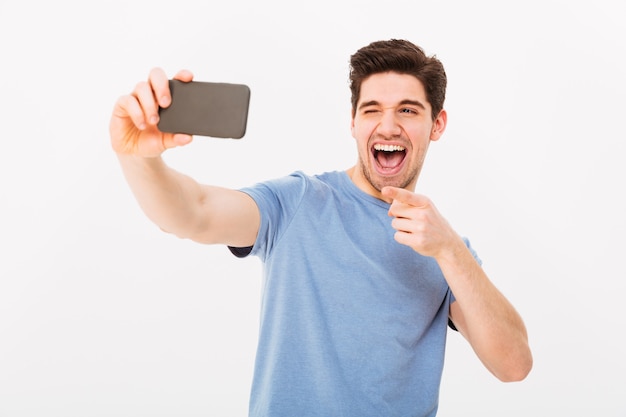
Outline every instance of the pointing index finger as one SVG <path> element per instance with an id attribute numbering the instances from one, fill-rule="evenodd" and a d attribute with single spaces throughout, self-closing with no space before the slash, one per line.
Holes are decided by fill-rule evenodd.
<path id="1" fill-rule="evenodd" d="M 402 188 L 387 186 L 382 189 L 381 192 L 383 196 L 392 199 L 392 203 L 395 201 L 409 205 L 419 208 L 423 208 L 427 207 L 430 203 L 429 199 L 423 195 L 417 194 L 408 190 Z"/>

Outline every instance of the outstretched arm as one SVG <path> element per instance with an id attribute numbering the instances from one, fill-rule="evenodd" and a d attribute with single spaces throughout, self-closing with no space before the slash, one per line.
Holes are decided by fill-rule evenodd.
<path id="1" fill-rule="evenodd" d="M 162 229 L 183 238 L 187 238 L 204 243 L 220 243 L 235 246 L 249 246 L 254 243 L 260 220 L 257 206 L 249 196 L 238 191 L 215 186 L 202 185 L 191 178 L 172 169 L 166 165 L 161 156 L 166 149 L 189 144 L 193 138 L 189 135 L 160 132 L 157 127 L 159 106 L 167 107 L 171 102 L 168 80 L 162 69 L 156 68 L 150 72 L 148 80 L 137 84 L 132 93 L 119 98 L 114 107 L 110 123 L 111 144 L 118 157 L 126 179 L 140 206 L 147 216 Z M 182 81 L 192 81 L 193 75 L 188 71 L 181 71 L 174 77 Z"/>
<path id="2" fill-rule="evenodd" d="M 388 214 L 393 217 L 392 225 L 396 231 L 395 238 L 399 243 L 407 245 L 422 255 L 433 257 L 438 263 L 456 299 L 451 306 L 450 317 L 461 334 L 467 339 L 481 361 L 496 377 L 503 381 L 518 381 L 524 379 L 532 368 L 532 356 L 528 343 L 527 331 L 521 317 L 510 303 L 488 278 L 463 241 L 440 214 L 428 198 L 400 188 L 386 187 L 382 191 L 384 197 L 393 200 Z"/>

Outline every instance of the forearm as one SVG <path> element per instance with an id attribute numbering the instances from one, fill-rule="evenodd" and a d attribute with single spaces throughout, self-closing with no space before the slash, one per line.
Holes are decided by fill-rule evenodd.
<path id="1" fill-rule="evenodd" d="M 199 223 L 202 221 L 199 208 L 204 197 L 202 186 L 191 178 L 172 169 L 165 164 L 161 157 L 147 158 L 137 157 L 130 155 L 117 155 L 126 179 L 141 208 L 151 221 L 165 231 L 181 237 L 190 237 L 200 227 Z"/>
<path id="2" fill-rule="evenodd" d="M 522 380 L 532 368 L 532 356 L 529 348 L 526 328 L 520 316 L 511 304 L 493 284 L 462 241 L 457 241 L 455 246 L 437 259 L 456 299 L 456 310 L 452 310 L 453 320 L 458 320 L 457 327 L 470 343 L 479 358 L 490 371 L 501 380 L 507 381 Z"/>

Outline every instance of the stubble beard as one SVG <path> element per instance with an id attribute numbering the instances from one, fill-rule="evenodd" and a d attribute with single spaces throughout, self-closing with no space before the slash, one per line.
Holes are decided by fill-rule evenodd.
<path id="1" fill-rule="evenodd" d="M 364 163 L 363 158 L 359 155 L 359 164 L 364 177 L 374 189 L 380 192 L 386 186 L 392 186 L 400 188 L 406 188 L 417 180 L 423 164 L 423 160 L 419 161 L 417 165 L 412 168 L 407 174 L 400 177 L 396 177 L 378 181 L 374 180 L 372 172 L 374 170 Z"/>

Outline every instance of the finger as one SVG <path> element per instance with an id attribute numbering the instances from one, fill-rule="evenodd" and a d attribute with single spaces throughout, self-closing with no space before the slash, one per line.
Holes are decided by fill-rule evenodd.
<path id="1" fill-rule="evenodd" d="M 146 122 L 144 113 L 136 97 L 132 95 L 126 95 L 119 98 L 114 109 L 114 116 L 123 119 L 129 117 L 133 123 L 138 129 L 143 130 L 146 128 Z"/>
<path id="2" fill-rule="evenodd" d="M 397 231 L 394 235 L 394 240 L 401 244 L 411 247 L 412 243 L 412 235 L 413 234 L 402 231 Z"/>
<path id="3" fill-rule="evenodd" d="M 401 217 L 395 217 L 392 221 L 391 225 L 393 229 L 394 229 L 398 232 L 409 233 L 409 234 L 418 232 L 423 225 L 423 223 L 416 222 L 412 219 L 405 218 Z"/>
<path id="4" fill-rule="evenodd" d="M 149 82 L 153 95 L 158 106 L 162 107 L 166 107 L 170 105 L 171 101 L 171 96 L 169 86 L 169 81 L 167 75 L 161 68 L 157 67 L 151 70 L 149 76 Z"/>
<path id="5" fill-rule="evenodd" d="M 406 204 L 415 207 L 422 208 L 426 208 L 431 204 L 429 199 L 425 196 L 411 192 L 411 191 L 402 188 L 387 186 L 380 191 L 384 197 L 392 199 L 392 204 L 398 202 Z"/>
<path id="6" fill-rule="evenodd" d="M 158 121 L 158 104 L 156 103 L 154 94 L 152 89 L 150 83 L 146 82 L 139 82 L 136 87 L 133 94 L 137 99 L 142 110 L 145 120 L 145 122 L 151 125 L 155 125 Z"/>
<path id="7" fill-rule="evenodd" d="M 193 74 L 190 70 L 183 69 L 178 72 L 173 78 L 184 82 L 189 82 L 193 80 Z"/>
<path id="8" fill-rule="evenodd" d="M 154 95 L 159 106 L 166 109 L 171 103 L 171 94 L 169 86 L 169 80 L 164 72 L 161 68 L 157 67 L 151 70 L 149 78 L 150 83 L 154 92 Z M 193 80 L 193 73 L 188 70 L 181 70 L 172 78 L 185 82 L 189 82 Z"/>

